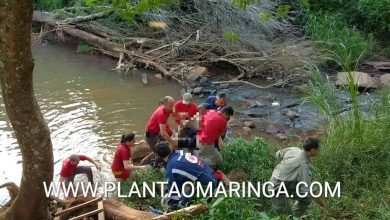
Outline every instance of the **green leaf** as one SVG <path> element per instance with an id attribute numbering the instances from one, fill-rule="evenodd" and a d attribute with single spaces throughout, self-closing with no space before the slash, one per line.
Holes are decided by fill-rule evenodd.
<path id="1" fill-rule="evenodd" d="M 273 16 L 271 12 L 261 12 L 259 15 L 261 21 L 267 22 L 271 20 Z"/>
<path id="2" fill-rule="evenodd" d="M 245 9 L 247 5 L 251 4 L 254 0 L 232 0 L 232 3 L 241 9 Z"/>
<path id="3" fill-rule="evenodd" d="M 309 0 L 300 0 L 301 5 L 306 7 L 309 6 Z"/>
<path id="4" fill-rule="evenodd" d="M 284 5 L 280 5 L 276 11 L 276 15 L 279 17 L 283 17 L 287 15 L 291 8 L 291 5 L 287 4 L 282 4 Z"/>
<path id="5" fill-rule="evenodd" d="M 227 31 L 228 32 L 224 32 L 223 34 L 223 38 L 225 41 L 232 42 L 236 42 L 240 40 L 240 36 L 237 34 L 236 33 Z"/>
<path id="6" fill-rule="evenodd" d="M 94 5 L 96 0 L 86 0 L 86 5 L 90 7 Z"/>
<path id="7" fill-rule="evenodd" d="M 211 208 L 215 208 L 216 207 L 225 199 L 225 197 L 221 197 L 217 199 L 213 204 Z"/>

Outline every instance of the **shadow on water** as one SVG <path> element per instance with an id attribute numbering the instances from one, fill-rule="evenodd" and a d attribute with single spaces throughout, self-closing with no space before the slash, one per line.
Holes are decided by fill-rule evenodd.
<path id="1" fill-rule="evenodd" d="M 115 68 L 116 61 L 107 58 L 81 54 L 77 54 L 74 49 L 62 46 L 50 44 L 33 49 L 35 62 L 34 77 L 34 89 L 42 112 L 50 128 L 54 152 L 54 168 L 55 180 L 57 180 L 63 159 L 74 153 L 85 154 L 94 158 L 104 165 L 102 175 L 111 179 L 110 166 L 114 151 L 121 135 L 127 131 L 136 131 L 139 138 L 143 138 L 145 126 L 150 115 L 157 107 L 159 99 L 167 94 L 180 99 L 180 89 L 176 83 L 154 78 L 153 72 L 148 72 L 151 84 L 147 86 L 142 84 L 140 72 L 126 76 L 120 76 L 110 69 Z M 8 181 L 20 182 L 22 166 L 21 161 L 21 155 L 14 135 L 6 114 L 2 98 L 0 98 L 0 160 L 3 164 L 0 168 L 0 183 Z M 0 204 L 6 199 L 7 192 L 4 188 L 0 193 Z"/>

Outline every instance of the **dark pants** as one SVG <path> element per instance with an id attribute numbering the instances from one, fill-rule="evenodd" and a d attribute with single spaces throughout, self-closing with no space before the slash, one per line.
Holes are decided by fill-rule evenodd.
<path id="1" fill-rule="evenodd" d="M 151 159 L 156 157 L 156 153 L 155 155 L 156 149 L 156 144 L 162 140 L 164 140 L 163 139 L 159 133 L 155 134 L 151 134 L 150 132 L 146 132 L 145 138 L 146 136 L 146 141 L 148 144 L 152 152 L 150 153 L 142 159 L 140 163 L 141 165 L 148 164 L 150 163 Z"/>
<path id="2" fill-rule="evenodd" d="M 296 217 L 300 217 L 304 214 L 311 202 L 311 197 L 309 196 L 301 198 L 296 194 L 296 190 L 297 182 L 284 182 L 286 188 L 289 195 L 293 195 L 293 199 L 289 198 L 287 198 L 282 192 L 277 198 L 276 196 L 271 199 L 272 203 L 272 206 L 275 211 L 281 214 L 292 214 Z M 279 190 L 280 185 L 280 181 L 276 181 L 274 190 Z M 292 208 L 289 201 L 290 199 L 293 200 Z"/>
<path id="3" fill-rule="evenodd" d="M 75 176 L 79 174 L 86 174 L 88 178 L 88 181 L 92 183 L 93 185 L 93 175 L 91 167 L 87 166 L 77 166 L 75 170 L 74 171 L 73 175 L 66 178 L 65 181 L 65 185 L 67 186 L 71 183 L 73 183 Z"/>

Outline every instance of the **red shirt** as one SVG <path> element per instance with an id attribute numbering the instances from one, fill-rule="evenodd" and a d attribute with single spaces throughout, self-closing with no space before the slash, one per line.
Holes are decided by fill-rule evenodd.
<path id="1" fill-rule="evenodd" d="M 77 165 L 74 165 L 70 163 L 70 158 L 67 158 L 67 159 L 63 161 L 61 172 L 60 171 L 60 176 L 65 177 L 69 177 L 73 175 L 75 168 L 76 170 Z M 86 156 L 82 155 L 77 155 L 79 156 L 79 160 L 83 161 L 87 159 Z"/>
<path id="2" fill-rule="evenodd" d="M 161 124 L 165 124 L 166 126 L 166 133 L 167 131 L 168 135 L 172 135 L 172 132 L 167 121 L 171 112 L 167 112 L 162 104 L 161 106 L 157 108 L 150 118 L 148 123 L 146 127 L 146 131 L 151 133 L 152 134 L 157 134 L 160 132 L 160 128 L 159 125 Z"/>
<path id="3" fill-rule="evenodd" d="M 178 125 L 180 123 L 180 119 L 183 118 L 189 119 L 195 115 L 197 113 L 198 109 L 197 105 L 192 102 L 188 105 L 184 104 L 182 100 L 175 103 L 174 107 L 176 115 L 176 116 L 175 120 Z"/>
<path id="4" fill-rule="evenodd" d="M 131 155 L 131 151 L 130 147 L 132 146 L 129 146 L 123 143 L 122 143 L 120 144 L 119 144 L 116 150 L 113 161 L 111 167 L 113 171 L 120 171 L 124 169 L 123 161 L 126 161 L 130 159 Z"/>
<path id="5" fill-rule="evenodd" d="M 227 120 L 223 117 L 222 113 L 215 111 L 209 111 L 203 116 L 199 132 L 198 133 L 198 138 L 200 143 L 209 145 L 214 143 L 218 138 L 226 132 L 227 126 Z"/>

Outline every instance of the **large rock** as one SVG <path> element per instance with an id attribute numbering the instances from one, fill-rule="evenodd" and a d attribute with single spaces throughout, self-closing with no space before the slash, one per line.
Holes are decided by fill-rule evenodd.
<path id="1" fill-rule="evenodd" d="M 277 134 L 278 133 L 278 129 L 273 125 L 272 124 L 268 125 L 268 127 L 266 128 L 266 132 L 269 134 Z"/>
<path id="2" fill-rule="evenodd" d="M 297 112 L 290 109 L 285 109 L 287 110 L 283 112 L 283 115 L 288 116 L 286 117 L 290 119 L 291 120 L 295 120 L 293 119 L 299 118 L 299 114 Z"/>
<path id="3" fill-rule="evenodd" d="M 199 82 L 201 86 L 206 86 L 208 83 L 208 78 L 206 77 L 202 77 Z"/>
<path id="4" fill-rule="evenodd" d="M 373 79 L 366 73 L 362 72 L 358 72 L 354 71 L 355 72 L 351 72 L 354 82 L 361 88 L 377 88 L 377 86 L 375 84 Z M 339 72 L 337 75 L 336 85 L 341 86 L 348 86 L 348 72 Z"/>
<path id="5" fill-rule="evenodd" d="M 203 67 L 196 67 L 191 69 L 190 69 L 187 76 L 187 79 L 191 81 L 194 81 L 198 80 L 201 76 L 207 73 L 207 68 Z"/>
<path id="6" fill-rule="evenodd" d="M 202 93 L 203 89 L 203 87 L 196 87 L 193 91 L 192 93 L 195 95 L 200 95 Z"/>
<path id="7" fill-rule="evenodd" d="M 242 134 L 245 135 L 249 135 L 251 133 L 252 129 L 249 127 L 246 126 L 242 128 L 243 132 Z"/>
<path id="8" fill-rule="evenodd" d="M 139 160 L 143 158 L 151 152 L 151 150 L 147 143 L 145 143 L 131 147 L 132 155 L 132 159 L 135 160 Z"/>
<path id="9" fill-rule="evenodd" d="M 277 138 L 282 141 L 283 141 L 287 139 L 287 135 L 283 133 L 278 133 L 274 136 Z"/>
<path id="10" fill-rule="evenodd" d="M 253 129 L 255 128 L 255 125 L 253 121 L 245 121 L 244 124 L 245 126 L 250 128 Z"/>
<path id="11" fill-rule="evenodd" d="M 390 86 L 390 74 L 386 73 L 388 74 L 381 75 L 380 78 L 380 83 L 382 87 L 389 86 Z"/>

